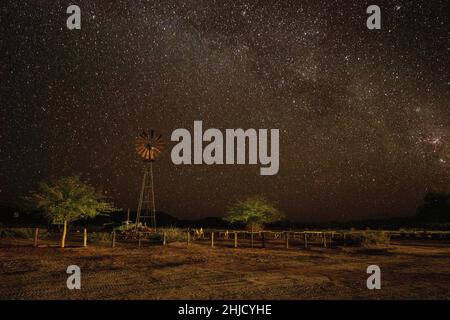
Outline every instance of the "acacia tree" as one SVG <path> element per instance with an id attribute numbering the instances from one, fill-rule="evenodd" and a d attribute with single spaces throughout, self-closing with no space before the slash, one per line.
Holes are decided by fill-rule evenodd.
<path id="1" fill-rule="evenodd" d="M 64 177 L 52 182 L 41 182 L 38 191 L 32 193 L 32 201 L 37 208 L 44 210 L 46 217 L 54 224 L 63 225 L 63 234 L 61 240 L 61 247 L 64 248 L 67 231 L 67 225 L 77 220 L 89 218 L 93 218 L 102 213 L 108 213 L 120 210 L 111 203 L 107 202 L 104 196 L 95 190 L 95 188 L 86 183 L 81 180 L 79 175 L 72 175 L 74 176 Z"/>
<path id="2" fill-rule="evenodd" d="M 260 197 L 252 197 L 243 201 L 239 201 L 235 204 L 229 209 L 229 214 L 223 219 L 231 223 L 246 223 L 247 229 L 251 229 L 252 232 L 261 228 L 265 224 L 275 222 L 284 219 L 284 214 L 280 212 L 277 208 L 267 202 L 264 198 Z"/>

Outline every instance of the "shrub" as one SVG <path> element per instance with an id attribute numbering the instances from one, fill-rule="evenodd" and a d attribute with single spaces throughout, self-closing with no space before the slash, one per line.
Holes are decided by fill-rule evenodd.
<path id="1" fill-rule="evenodd" d="M 258 223 L 248 223 L 245 228 L 248 231 L 256 232 L 260 232 L 264 230 L 264 226 L 262 224 Z"/>
<path id="2" fill-rule="evenodd" d="M 29 239 L 33 239 L 35 230 L 34 228 L 4 228 L 0 229 L 0 238 L 16 238 Z M 45 229 L 39 229 L 39 239 L 44 239 L 48 237 L 49 235 L 48 231 Z"/>
<path id="3" fill-rule="evenodd" d="M 90 232 L 92 233 L 88 233 L 88 241 L 94 243 L 100 241 L 110 241 L 111 239 L 111 234 L 106 232 Z"/>
<path id="4" fill-rule="evenodd" d="M 187 236 L 187 232 L 184 230 L 174 227 L 170 227 L 168 228 L 160 228 L 158 233 L 160 234 L 161 240 L 162 242 L 163 233 L 166 233 L 166 241 L 167 243 L 174 242 L 179 242 L 186 241 Z"/>
<path id="5" fill-rule="evenodd" d="M 363 247 L 380 246 L 389 246 L 390 242 L 390 237 L 388 233 L 383 231 L 378 232 L 376 231 L 361 231 L 359 232 L 350 233 L 347 238 L 349 242 Z"/>
<path id="6" fill-rule="evenodd" d="M 16 234 L 13 229 L 0 229 L 0 238 L 12 238 L 16 237 Z"/>

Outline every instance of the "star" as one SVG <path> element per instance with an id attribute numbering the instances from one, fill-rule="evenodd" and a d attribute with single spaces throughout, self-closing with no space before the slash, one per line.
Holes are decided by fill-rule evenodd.
<path id="1" fill-rule="evenodd" d="M 129 3 L 111 4 L 96 0 L 81 3 L 82 30 L 69 31 L 65 24 L 66 6 L 43 2 L 5 0 L 1 12 L 3 42 L 0 89 L 3 107 L 0 112 L 0 176 L 2 183 L 0 203 L 17 203 L 42 180 L 80 172 L 97 188 L 105 190 L 118 206 L 136 210 L 143 166 L 134 149 L 135 138 L 143 130 L 156 129 L 169 144 L 155 163 L 155 192 L 157 209 L 181 218 L 223 216 L 231 203 L 249 196 L 265 196 L 292 220 L 321 221 L 414 215 L 418 203 L 427 190 L 436 189 L 449 192 L 449 139 L 450 135 L 448 34 L 446 2 L 442 0 L 420 2 L 412 6 L 402 3 L 382 8 L 386 23 L 378 33 L 366 28 L 366 5 L 358 2 L 329 2 L 322 6 L 313 1 L 262 2 L 258 1 L 133 1 Z M 271 177 L 260 177 L 259 166 L 174 165 L 171 160 L 170 133 L 179 128 L 190 128 L 195 120 L 201 120 L 207 128 L 280 129 L 280 161 L 278 174 Z"/>

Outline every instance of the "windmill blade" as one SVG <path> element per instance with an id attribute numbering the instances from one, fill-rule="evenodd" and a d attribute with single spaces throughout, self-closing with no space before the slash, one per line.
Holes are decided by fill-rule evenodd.
<path id="1" fill-rule="evenodd" d="M 139 156 L 146 161 L 155 161 L 160 154 L 164 147 L 165 143 L 161 134 L 157 134 L 155 130 L 151 129 L 148 131 L 144 131 L 136 138 L 135 145 L 135 149 Z"/>
<path id="2" fill-rule="evenodd" d="M 148 134 L 144 131 L 140 134 L 139 138 L 140 137 L 143 139 L 147 139 L 148 138 Z"/>

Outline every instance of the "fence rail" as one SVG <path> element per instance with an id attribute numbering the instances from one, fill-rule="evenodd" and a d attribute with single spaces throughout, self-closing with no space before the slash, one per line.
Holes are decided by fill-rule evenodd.
<path id="1" fill-rule="evenodd" d="M 265 248 L 268 244 L 280 246 L 284 246 L 286 249 L 299 245 L 306 248 L 312 245 L 319 245 L 325 247 L 329 247 L 335 245 L 345 245 L 351 243 L 352 239 L 356 236 L 367 233 L 374 234 L 384 234 L 390 239 L 423 239 L 450 240 L 450 231 L 426 230 L 304 230 L 300 231 L 290 230 L 277 230 L 251 231 L 245 230 L 199 229 L 176 229 L 180 232 L 185 234 L 187 247 L 194 242 L 202 244 L 208 243 L 212 248 L 225 245 L 236 248 L 243 247 L 249 247 L 253 248 L 256 246 Z M 129 238 L 122 233 L 115 231 L 109 233 L 101 233 L 107 236 L 111 247 L 115 248 L 118 243 L 125 244 L 137 244 L 138 248 L 142 246 L 143 242 L 149 243 L 166 245 L 169 241 L 167 233 L 163 231 L 160 233 L 138 232 L 133 233 L 133 237 Z M 14 235 L 14 230 L 22 232 L 24 238 L 32 239 L 32 245 L 38 248 L 41 238 L 42 232 L 46 233 L 46 229 L 34 228 L 14 228 L 0 227 L 0 236 L 9 235 L 1 230 L 9 230 Z M 71 232 L 68 236 L 72 242 L 79 242 L 79 246 L 88 247 L 89 237 L 87 227 L 75 233 Z M 90 233 L 94 235 L 100 233 Z"/>

